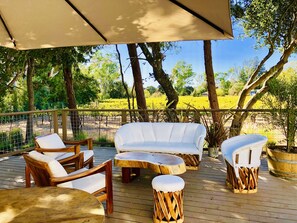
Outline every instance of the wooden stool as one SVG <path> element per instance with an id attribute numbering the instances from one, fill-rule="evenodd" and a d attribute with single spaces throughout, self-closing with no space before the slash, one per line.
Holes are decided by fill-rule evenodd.
<path id="1" fill-rule="evenodd" d="M 181 223 L 184 221 L 183 206 L 183 191 L 185 184 L 184 180 L 178 176 L 166 175 L 161 175 L 154 178 L 152 182 L 153 191 L 154 197 L 154 205 L 153 222 L 156 223 L 171 223 L 169 222 Z"/>

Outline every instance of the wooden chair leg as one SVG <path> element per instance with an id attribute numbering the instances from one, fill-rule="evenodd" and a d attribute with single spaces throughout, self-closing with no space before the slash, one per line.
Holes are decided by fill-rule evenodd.
<path id="1" fill-rule="evenodd" d="M 107 193 L 106 208 L 107 214 L 111 214 L 113 211 L 113 195 L 112 178 L 112 163 L 111 161 L 107 163 L 106 170 L 106 193 Z"/>
<path id="2" fill-rule="evenodd" d="M 26 165 L 25 168 L 25 184 L 27 188 L 31 187 L 31 176 L 29 167 Z"/>

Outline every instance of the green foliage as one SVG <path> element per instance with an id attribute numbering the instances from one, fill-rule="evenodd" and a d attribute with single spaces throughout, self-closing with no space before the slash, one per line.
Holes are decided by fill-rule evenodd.
<path id="1" fill-rule="evenodd" d="M 0 132 L 0 151 L 9 148 L 10 143 L 9 142 L 9 138 L 7 132 Z"/>
<path id="2" fill-rule="evenodd" d="M 118 95 L 119 92 L 123 96 L 123 92 L 122 89 L 116 93 L 115 90 L 118 85 L 119 84 L 114 82 L 119 82 L 119 78 L 120 76 L 118 64 L 113 61 L 112 59 L 112 55 L 108 54 L 104 56 L 99 50 L 95 52 L 95 53 L 91 58 L 89 63 L 87 64 L 81 64 L 81 69 L 84 74 L 90 77 L 93 77 L 98 82 L 97 89 L 99 89 L 99 95 L 100 99 L 106 99 L 111 97 L 110 93 Z"/>
<path id="3" fill-rule="evenodd" d="M 283 47 L 288 45 L 296 34 L 297 29 L 296 24 L 297 0 L 269 0 L 265 1 L 261 0 L 243 0 L 244 3 L 245 13 L 243 17 L 243 25 L 248 36 L 256 38 L 259 46 L 269 45 L 273 44 L 275 48 Z"/>
<path id="4" fill-rule="evenodd" d="M 178 61 L 177 63 L 172 70 L 172 74 L 171 74 L 170 78 L 172 82 L 174 87 L 179 94 L 180 95 L 187 95 L 189 94 L 189 90 L 186 89 L 186 85 L 188 85 L 192 83 L 193 77 L 197 74 L 193 71 L 192 66 L 193 65 L 188 64 L 187 65 L 185 61 Z"/>
<path id="5" fill-rule="evenodd" d="M 151 96 L 153 94 L 157 91 L 157 88 L 153 86 L 150 86 L 146 87 L 146 90 L 148 90 Z"/>
<path id="6" fill-rule="evenodd" d="M 87 138 L 88 136 L 86 135 L 88 134 L 82 131 L 78 131 L 80 132 L 74 137 L 74 140 L 83 140 Z"/>
<path id="7" fill-rule="evenodd" d="M 22 130 L 19 128 L 14 128 L 16 129 L 12 129 L 9 133 L 9 141 L 10 143 L 13 147 L 21 145 L 23 143 L 23 139 Z"/>
<path id="8" fill-rule="evenodd" d="M 264 99 L 263 97 L 263 102 L 268 108 L 273 109 L 271 116 L 272 116 L 271 123 L 276 126 L 281 127 L 285 136 L 287 140 L 287 151 L 289 152 L 295 144 L 295 137 L 297 129 L 297 71 L 291 68 L 282 73 L 277 79 L 273 79 L 268 83 L 269 89 L 269 93 Z"/>

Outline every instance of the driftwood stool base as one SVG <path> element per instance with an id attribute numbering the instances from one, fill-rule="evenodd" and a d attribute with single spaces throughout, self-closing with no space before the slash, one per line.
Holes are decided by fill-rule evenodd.
<path id="1" fill-rule="evenodd" d="M 174 192 L 168 192 L 166 193 L 161 191 L 157 192 L 156 190 L 153 190 L 154 196 L 154 207 L 153 222 L 156 223 L 168 223 L 172 222 L 177 223 L 181 223 L 184 221 L 183 206 L 183 190 Z"/>
<path id="2" fill-rule="evenodd" d="M 226 184 L 229 189 L 235 193 L 256 193 L 258 188 L 258 179 L 259 167 L 257 168 L 251 168 L 243 167 L 239 168 L 239 178 L 237 178 L 235 174 L 234 169 L 227 161 L 225 161 L 227 166 L 227 173 Z"/>

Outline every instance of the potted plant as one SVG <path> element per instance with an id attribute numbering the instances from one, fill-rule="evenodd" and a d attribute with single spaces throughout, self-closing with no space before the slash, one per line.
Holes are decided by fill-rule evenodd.
<path id="1" fill-rule="evenodd" d="M 285 142 L 283 145 L 279 144 L 270 145 L 268 144 L 267 152 L 267 156 L 269 172 L 273 175 L 293 179 L 297 179 L 297 149 L 295 145 L 295 138 L 297 127 L 297 72 L 292 69 L 288 69 L 288 71 L 284 73 L 278 78 L 270 81 L 269 85 L 269 91 L 267 96 L 263 98 L 264 105 L 271 109 L 270 116 L 271 114 L 271 122 L 274 127 L 279 127 L 284 135 L 285 137 Z"/>
<path id="2" fill-rule="evenodd" d="M 225 120 L 223 115 L 221 116 L 220 123 L 214 123 L 210 120 L 207 120 L 206 115 L 204 117 L 202 114 L 201 118 L 202 124 L 205 126 L 206 130 L 206 134 L 205 141 L 207 142 L 208 146 L 208 156 L 213 158 L 217 158 L 218 157 L 218 153 L 221 145 L 224 140 L 227 139 L 227 131 L 224 127 Z"/>

